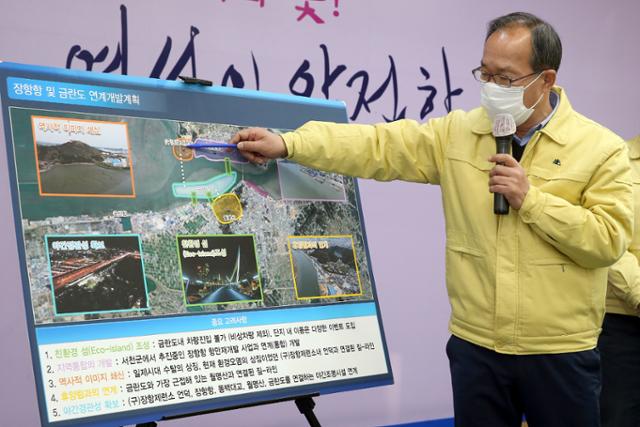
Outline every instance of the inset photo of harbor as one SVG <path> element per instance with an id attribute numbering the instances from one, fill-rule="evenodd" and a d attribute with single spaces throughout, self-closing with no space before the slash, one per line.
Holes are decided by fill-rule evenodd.
<path id="1" fill-rule="evenodd" d="M 39 116 L 31 117 L 40 195 L 45 196 L 110 197 L 135 197 L 135 189 L 128 135 L 127 124 L 123 122 L 111 122 Z"/>
<path id="2" fill-rule="evenodd" d="M 46 235 L 45 239 L 50 272 L 51 288 L 53 294 L 55 315 L 74 315 L 123 311 L 134 311 L 145 310 L 149 308 L 146 282 L 140 244 L 139 235 Z"/>
<path id="3" fill-rule="evenodd" d="M 352 236 L 348 235 L 340 235 L 338 236 L 289 236 L 288 243 L 295 290 L 297 299 L 334 298 L 357 296 L 362 295 L 362 289 Z"/>

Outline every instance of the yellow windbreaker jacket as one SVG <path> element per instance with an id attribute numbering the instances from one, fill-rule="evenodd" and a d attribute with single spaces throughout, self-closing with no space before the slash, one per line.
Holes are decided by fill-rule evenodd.
<path id="1" fill-rule="evenodd" d="M 574 111 L 562 89 L 555 87 L 560 103 L 550 122 L 528 142 L 520 163 L 527 172 L 531 185 L 520 211 L 511 209 L 509 215 L 499 216 L 492 214 L 493 196 L 488 190 L 488 174 L 494 165 L 487 160 L 496 150 L 491 121 L 481 107 L 468 112 L 456 111 L 422 124 L 409 120 L 377 125 L 337 124 L 310 122 L 294 132 L 283 134 L 289 158 L 299 163 L 323 170 L 378 180 L 398 179 L 441 185 L 446 227 L 446 281 L 452 312 L 449 326 L 453 335 L 498 352 L 512 354 L 541 354 L 579 351 L 595 347 L 604 314 L 608 267 L 619 259 L 628 246 L 632 235 L 633 213 L 631 178 L 626 146 L 618 136 Z"/>
<path id="2" fill-rule="evenodd" d="M 611 313 L 640 316 L 640 267 L 639 263 L 640 257 L 640 135 L 628 142 L 629 155 L 632 173 L 635 214 L 634 235 L 629 249 L 616 264 L 610 268 L 608 276 L 608 288 L 606 304 L 606 311 Z"/>

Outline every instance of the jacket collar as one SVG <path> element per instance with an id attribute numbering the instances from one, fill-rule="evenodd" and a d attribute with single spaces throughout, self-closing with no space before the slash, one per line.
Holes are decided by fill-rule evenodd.
<path id="1" fill-rule="evenodd" d="M 573 113 L 572 107 L 563 89 L 559 86 L 555 86 L 551 89 L 558 95 L 558 100 L 559 104 L 552 118 L 540 131 L 549 137 L 558 144 L 565 145 L 568 140 L 566 132 L 568 128 L 564 125 Z M 483 108 L 478 108 L 473 110 L 469 114 L 472 125 L 472 132 L 479 134 L 492 134 L 492 122 Z"/>

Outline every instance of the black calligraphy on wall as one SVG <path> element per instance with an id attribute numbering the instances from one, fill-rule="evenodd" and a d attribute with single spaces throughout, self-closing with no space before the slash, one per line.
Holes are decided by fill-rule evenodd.
<path id="1" fill-rule="evenodd" d="M 375 111 L 380 114 L 382 119 L 388 122 L 406 118 L 409 106 L 402 103 L 399 87 L 400 78 L 393 55 L 386 55 L 385 63 L 380 69 L 387 70 L 384 78 L 376 80 L 372 71 L 342 64 L 332 64 L 329 46 L 320 43 L 319 48 L 321 55 L 319 61 L 308 58 L 301 59 L 300 64 L 292 73 L 287 90 L 292 94 L 306 97 L 321 96 L 330 100 L 332 89 L 345 87 L 355 92 L 356 100 L 349 113 L 349 118 L 355 122 L 364 112 L 372 114 L 374 110 L 372 106 L 377 103 L 378 107 Z M 125 5 L 120 5 L 120 30 L 119 39 L 95 52 L 86 49 L 79 43 L 75 44 L 69 49 L 66 60 L 66 68 L 82 67 L 87 70 L 101 71 L 108 73 L 117 72 L 127 76 L 129 62 L 127 9 Z M 403 79 L 415 79 L 417 84 L 416 88 L 424 99 L 416 114 L 410 114 L 424 120 L 435 108 L 436 102 L 441 98 L 445 111 L 450 112 L 453 108 L 453 99 L 463 93 L 463 89 L 452 84 L 445 46 L 441 47 L 441 63 L 436 67 L 418 66 L 414 75 L 402 76 Z M 197 77 L 197 39 L 201 29 L 191 25 L 185 45 L 176 47 L 172 38 L 167 36 L 164 44 L 149 72 L 150 77 L 174 80 L 180 75 L 189 74 L 193 77 Z M 225 70 L 219 81 L 220 85 L 246 89 L 249 81 L 253 84 L 252 89 L 260 90 L 260 67 L 255 54 L 252 50 L 250 54 L 252 66 L 250 70 L 239 70 L 234 64 L 230 64 Z M 437 87 L 432 80 L 432 74 L 437 71 L 444 77 L 444 87 Z M 175 63 L 170 63 L 169 58 L 173 49 L 181 52 Z M 387 109 L 390 104 L 389 111 L 380 113 L 380 106 Z M 208 79 L 212 76 L 202 76 Z"/>

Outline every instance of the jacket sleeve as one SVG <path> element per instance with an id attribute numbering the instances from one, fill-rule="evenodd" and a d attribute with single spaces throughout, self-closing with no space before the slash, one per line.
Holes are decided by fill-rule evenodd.
<path id="1" fill-rule="evenodd" d="M 631 252 L 627 251 L 623 255 L 620 260 L 610 267 L 608 274 L 608 282 L 610 291 L 616 296 L 627 303 L 629 307 L 636 311 L 640 316 L 640 266 L 636 257 Z"/>
<path id="2" fill-rule="evenodd" d="M 598 268 L 610 266 L 619 259 L 630 244 L 633 231 L 633 206 L 631 176 L 626 147 L 623 143 L 615 145 L 597 168 L 584 190 L 580 205 L 574 205 L 563 199 L 552 194 L 546 193 L 531 184 L 519 213 L 520 217 L 542 238 L 583 268 Z"/>
<path id="3" fill-rule="evenodd" d="M 439 184 L 443 158 L 443 145 L 446 140 L 446 118 L 435 118 L 424 124 L 420 124 L 412 120 L 400 120 L 395 122 L 375 125 L 341 124 L 322 122 L 309 122 L 294 132 L 289 132 L 282 135 L 288 152 L 288 158 L 298 163 L 325 171 L 384 181 L 399 179 L 408 181 Z"/>

